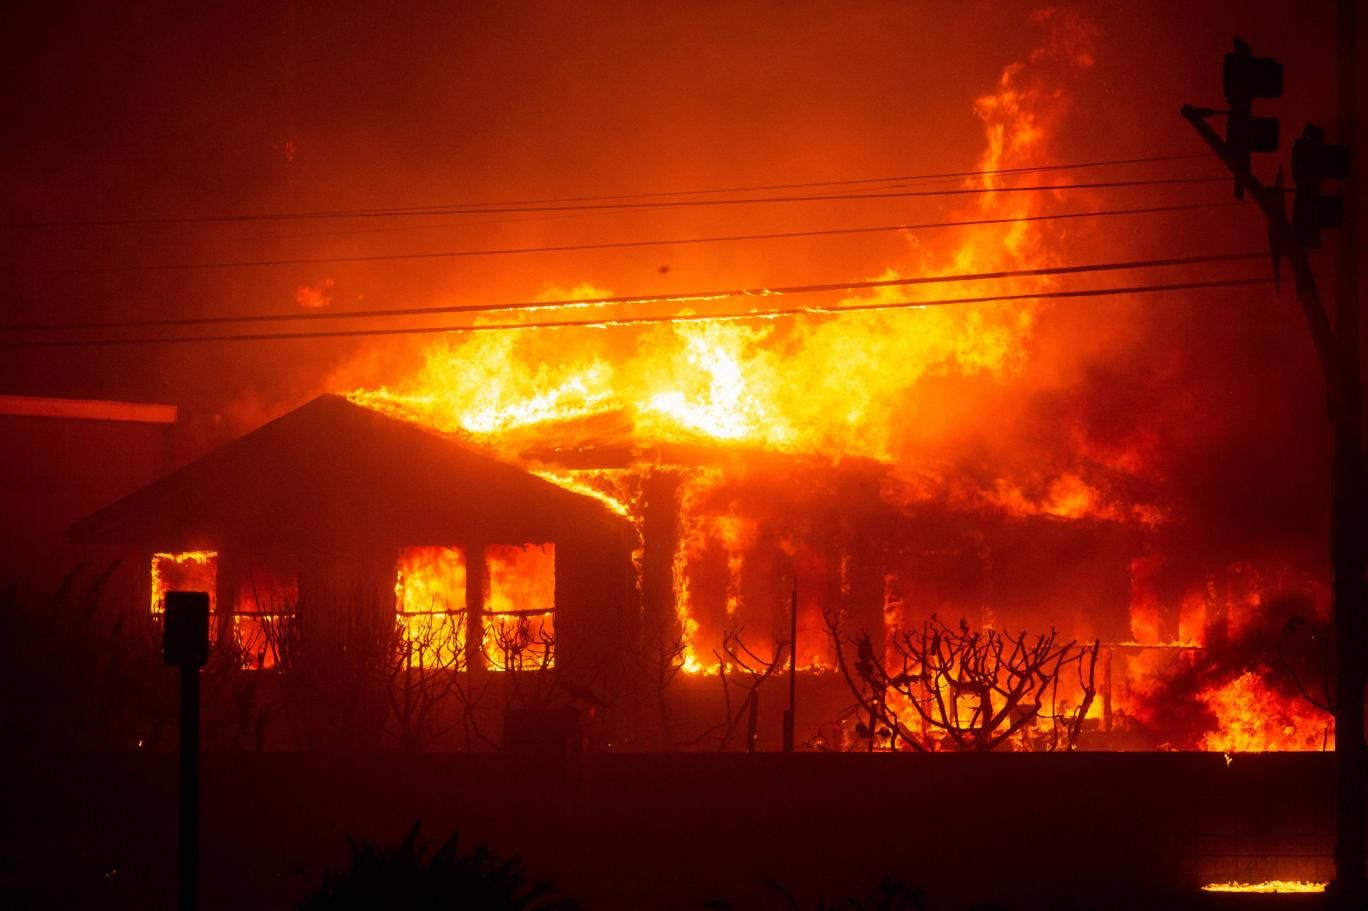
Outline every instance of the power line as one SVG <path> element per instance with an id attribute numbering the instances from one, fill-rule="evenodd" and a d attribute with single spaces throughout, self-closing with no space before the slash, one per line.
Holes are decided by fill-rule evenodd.
<path id="1" fill-rule="evenodd" d="M 73 227 L 173 225 L 352 218 L 439 217 L 463 215 L 653 209 L 713 206 L 771 204 L 958 196 L 1005 192 L 1051 192 L 1087 189 L 1112 189 L 1171 185 L 1228 182 L 1228 177 L 1175 177 L 1137 180 L 1121 180 L 1066 184 L 894 191 L 875 193 L 855 193 L 788 196 L 744 197 L 724 199 L 693 199 L 655 202 L 602 202 L 548 206 L 515 205 L 477 208 L 466 207 L 434 208 L 410 211 L 390 209 L 380 210 L 361 210 L 351 213 L 294 213 L 191 216 L 172 218 L 147 218 L 55 221 L 20 223 L 16 227 Z"/>
<path id="2" fill-rule="evenodd" d="M 531 204 L 542 202 L 568 202 L 619 199 L 633 199 L 675 195 L 704 195 L 713 193 L 755 191 L 771 189 L 887 183 L 890 187 L 905 186 L 913 182 L 921 186 L 955 183 L 962 179 L 982 180 L 1005 174 L 1091 168 L 1114 165 L 1199 159 L 1206 157 L 1199 153 L 1191 153 L 1028 167 L 897 176 L 818 182 L 646 193 L 573 197 L 521 201 L 514 203 L 501 202 L 454 204 L 438 206 L 391 207 L 372 210 L 337 210 L 327 214 L 342 216 L 352 211 L 422 212 L 433 209 L 475 207 L 486 205 Z M 287 236 L 302 237 L 352 235 L 382 232 L 427 230 L 428 226 L 411 224 L 395 227 L 336 230 Z M 594 212 L 580 212 L 556 216 L 545 215 L 477 222 L 464 221 L 465 226 L 488 224 L 510 224 L 592 217 Z"/>
<path id="3" fill-rule="evenodd" d="M 379 212 L 421 212 L 433 210 L 474 208 L 487 206 L 530 205 L 641 199 L 666 196 L 684 196 L 763 191 L 915 181 L 935 181 L 943 179 L 988 177 L 1000 175 L 1087 169 L 1102 167 L 1199 159 L 1207 158 L 1203 153 L 1178 154 L 1092 161 L 1076 163 L 979 170 L 943 172 L 918 175 L 895 175 L 882 177 L 724 187 L 609 195 L 599 195 L 476 203 L 457 203 L 433 206 L 340 210 L 310 214 L 339 216 Z"/>
<path id="4" fill-rule="evenodd" d="M 612 328 L 654 324 L 765 319 L 809 315 L 839 315 L 850 313 L 923 308 L 927 307 L 1031 300 L 1066 299 L 1201 290 L 1269 284 L 1268 278 L 1246 278 L 1029 293 L 859 304 L 844 306 L 818 306 L 710 314 L 674 314 L 589 320 L 574 320 L 456 326 L 314 331 L 299 333 L 265 333 L 222 335 L 135 337 L 94 340 L 64 340 L 17 342 L 0 342 L 0 348 L 53 348 L 157 345 L 205 342 L 239 342 L 459 333 L 538 329 L 580 328 Z"/>
<path id="5" fill-rule="evenodd" d="M 487 206 L 514 206 L 638 199 L 666 196 L 707 195 L 718 193 L 749 192 L 828 186 L 844 186 L 902 181 L 924 181 L 951 178 L 963 178 L 1103 167 L 1199 159 L 1207 157 L 1202 153 L 1184 153 L 1024 167 L 836 180 L 723 187 L 610 195 L 593 195 L 496 201 L 485 203 L 460 203 L 432 206 L 398 207 L 264 214 L 257 216 L 264 218 L 321 217 L 340 217 L 362 214 L 395 213 L 420 213 L 433 210 L 479 208 Z M 58 221 L 50 222 L 25 223 L 21 226 L 73 226 L 107 223 L 99 222 Z M 149 219 L 135 223 L 162 223 L 167 219 Z M 221 216 L 227 218 L 243 216 Z"/>
<path id="6" fill-rule="evenodd" d="M 583 298 L 554 301 L 527 301 L 511 303 L 454 305 L 378 310 L 325 312 L 319 311 L 272 314 L 166 318 L 85 323 L 16 325 L 0 327 L 3 332 L 101 331 L 111 329 L 156 328 L 233 323 L 279 322 L 398 317 L 469 313 L 516 312 L 648 303 L 683 303 L 692 301 L 865 290 L 879 288 L 1065 275 L 1210 264 L 1267 258 L 1263 251 L 1031 268 L 973 273 L 956 273 L 877 280 L 798 284 L 769 287 L 718 289 L 675 293 Z"/>
<path id="7" fill-rule="evenodd" d="M 1238 202 L 1224 201 L 1084 212 L 1054 213 L 1013 218 L 994 218 L 930 222 L 911 224 L 869 226 L 673 239 L 661 239 L 561 245 L 329 257 L 289 258 L 262 260 L 216 261 L 141 265 L 137 264 L 49 270 L 18 270 L 20 274 L 39 275 L 94 274 L 146 271 L 184 271 L 191 270 L 357 263 L 587 251 L 662 246 L 681 246 L 714 243 L 755 241 L 948 228 L 1100 217 L 1129 216 L 1239 206 Z"/>

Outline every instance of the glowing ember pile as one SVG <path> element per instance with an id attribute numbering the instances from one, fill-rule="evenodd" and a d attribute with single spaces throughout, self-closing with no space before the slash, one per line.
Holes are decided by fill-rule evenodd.
<path id="1" fill-rule="evenodd" d="M 1323 882 L 1272 880 L 1256 883 L 1213 883 L 1202 886 L 1202 891 L 1211 892 L 1252 893 L 1322 893 L 1326 891 L 1328 884 Z"/>

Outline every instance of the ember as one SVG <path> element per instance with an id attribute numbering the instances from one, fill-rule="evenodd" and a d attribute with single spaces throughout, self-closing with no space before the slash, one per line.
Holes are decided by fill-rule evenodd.
<path id="1" fill-rule="evenodd" d="M 1273 880 L 1256 883 L 1213 883 L 1202 886 L 1202 891 L 1211 892 L 1252 893 L 1321 893 L 1326 891 L 1328 883 L 1320 882 Z"/>

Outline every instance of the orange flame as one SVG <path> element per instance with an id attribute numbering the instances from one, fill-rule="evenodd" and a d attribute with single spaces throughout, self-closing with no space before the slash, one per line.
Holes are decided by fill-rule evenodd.
<path id="1" fill-rule="evenodd" d="M 165 595 L 169 591 L 203 591 L 208 593 L 211 615 L 216 611 L 217 603 L 216 581 L 218 553 L 214 551 L 187 551 L 174 553 L 155 553 L 151 559 L 151 610 L 153 614 L 161 614 L 164 610 Z"/>
<path id="2" fill-rule="evenodd" d="M 463 550 L 447 547 L 413 547 L 401 551 L 397 569 L 395 590 L 398 624 L 411 666 L 425 668 L 456 668 L 464 666 L 466 615 L 466 562 Z"/>
<path id="3" fill-rule="evenodd" d="M 1039 305 L 1019 303 L 806 316 L 789 319 L 670 324 L 647 329 L 525 329 L 439 341 L 428 348 L 422 369 L 396 386 L 351 391 L 352 401 L 444 430 L 496 436 L 517 429 L 617 412 L 627 415 L 635 442 L 702 441 L 742 444 L 784 452 L 890 459 L 898 446 L 895 431 L 908 391 L 928 376 L 1008 375 L 1024 363 Z M 1037 66 L 1049 58 L 1077 68 L 1090 65 L 1087 33 L 1059 19 L 1050 44 L 1029 61 L 1007 67 L 994 91 L 976 99 L 974 111 L 983 123 L 986 147 L 979 161 L 988 189 L 1002 185 L 996 174 L 1005 167 L 1028 166 L 1044 158 L 1062 105 L 1060 92 L 1044 85 Z M 918 244 L 908 265 L 885 270 L 880 279 L 933 272 L 975 272 L 1055 262 L 1039 223 L 1019 221 L 964 230 L 941 256 Z M 936 286 L 886 287 L 848 296 L 838 304 L 911 302 L 944 296 L 982 293 L 982 286 L 954 283 Z M 1023 219 L 1039 210 L 1041 200 L 1033 194 L 989 193 L 978 199 L 980 209 Z M 606 289 L 584 286 L 543 292 L 540 302 L 611 297 Z M 1037 277 L 994 282 L 1004 294 L 1045 290 L 1051 281 Z"/>
<path id="4" fill-rule="evenodd" d="M 1334 743 L 1333 718 L 1300 697 L 1288 697 L 1271 687 L 1261 674 L 1251 669 L 1219 686 L 1210 687 L 1200 692 L 1198 698 L 1217 719 L 1218 729 L 1203 736 L 1202 746 L 1205 750 L 1222 752 L 1313 751 L 1332 749 Z"/>
<path id="5" fill-rule="evenodd" d="M 1257 883 L 1232 882 L 1226 883 L 1212 883 L 1201 886 L 1202 891 L 1211 892 L 1255 893 L 1324 893 L 1328 886 L 1327 882 L 1280 880 L 1271 880 Z"/>
<path id="6" fill-rule="evenodd" d="M 554 667 L 555 548 L 553 544 L 522 546 L 492 546 L 486 549 L 489 585 L 489 595 L 482 643 L 488 666 L 494 670 L 528 670 Z"/>

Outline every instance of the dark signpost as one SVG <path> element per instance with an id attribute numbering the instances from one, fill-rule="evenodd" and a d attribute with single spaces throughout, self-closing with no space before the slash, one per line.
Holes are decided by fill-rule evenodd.
<path id="1" fill-rule="evenodd" d="M 797 581 L 795 577 L 792 592 L 790 609 L 789 668 L 789 704 L 784 714 L 783 727 L 783 752 L 792 753 L 795 747 L 796 700 L 797 626 L 798 597 Z"/>
<path id="2" fill-rule="evenodd" d="M 198 889 L 198 851 L 199 693 L 199 670 L 208 662 L 208 637 L 209 596 L 206 592 L 175 591 L 166 593 L 164 608 L 164 659 L 166 664 L 180 668 L 179 853 L 178 903 L 182 911 L 192 911 L 197 907 Z"/>

